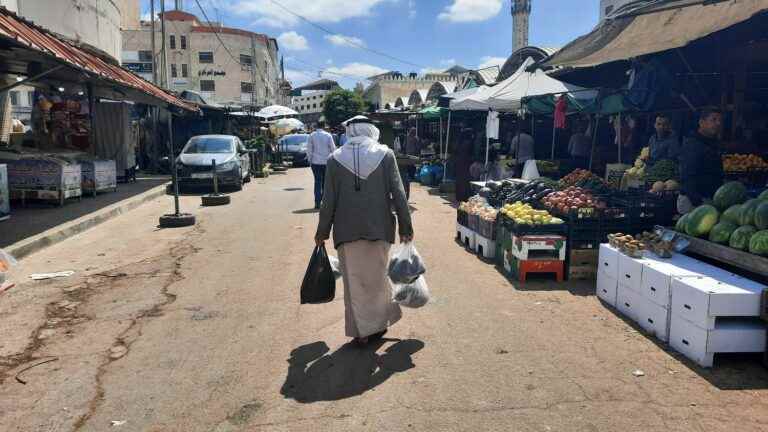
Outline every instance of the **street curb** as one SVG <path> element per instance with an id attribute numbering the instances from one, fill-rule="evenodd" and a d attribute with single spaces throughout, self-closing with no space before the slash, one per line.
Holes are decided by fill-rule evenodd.
<path id="1" fill-rule="evenodd" d="M 133 198 L 119 202 L 94 213 L 66 223 L 15 243 L 6 248 L 5 251 L 17 259 L 21 259 L 32 254 L 90 229 L 159 197 L 166 195 L 167 182 Z"/>

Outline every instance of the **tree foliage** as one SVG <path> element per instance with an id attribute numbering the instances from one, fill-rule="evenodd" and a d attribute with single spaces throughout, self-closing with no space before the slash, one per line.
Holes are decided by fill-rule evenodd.
<path id="1" fill-rule="evenodd" d="M 356 115 L 360 114 L 365 110 L 366 104 L 360 95 L 352 91 L 343 89 L 338 89 L 329 93 L 326 97 L 323 113 L 326 121 L 329 125 L 334 126 L 338 125 L 342 122 Z"/>

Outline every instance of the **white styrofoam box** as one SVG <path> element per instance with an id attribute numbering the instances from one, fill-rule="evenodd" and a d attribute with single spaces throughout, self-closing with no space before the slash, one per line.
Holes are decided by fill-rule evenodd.
<path id="1" fill-rule="evenodd" d="M 635 302 L 636 322 L 648 332 L 655 335 L 655 337 L 663 341 L 667 341 L 669 333 L 669 324 L 670 312 L 668 308 L 660 306 L 641 295 L 635 298 Z"/>
<path id="2" fill-rule="evenodd" d="M 475 237 L 475 243 L 476 241 L 475 249 L 476 253 L 477 253 L 485 258 L 490 259 L 495 258 L 496 248 L 496 241 L 489 239 L 477 234 Z"/>
<path id="3" fill-rule="evenodd" d="M 640 301 L 642 301 L 642 296 L 635 291 L 624 286 L 619 282 L 617 289 L 617 293 L 616 308 L 625 316 L 637 322 L 639 316 L 637 312 L 640 307 Z"/>
<path id="4" fill-rule="evenodd" d="M 641 282 L 643 266 L 646 259 L 644 258 L 633 258 L 619 252 L 618 259 L 618 274 L 617 278 L 620 284 L 625 286 L 640 293 L 641 289 Z"/>
<path id="5" fill-rule="evenodd" d="M 601 244 L 599 250 L 599 262 L 598 264 L 600 272 L 604 272 L 605 274 L 614 278 L 618 278 L 618 259 L 619 251 L 608 244 Z"/>
<path id="6" fill-rule="evenodd" d="M 704 367 L 712 367 L 715 353 L 762 352 L 766 350 L 766 331 L 765 324 L 756 319 L 740 318 L 729 318 L 718 321 L 713 329 L 704 329 L 679 316 L 672 314 L 671 318 L 669 343 L 677 351 Z"/>
<path id="7" fill-rule="evenodd" d="M 648 259 L 643 265 L 641 280 L 640 291 L 644 297 L 658 305 L 669 309 L 671 298 L 671 290 L 670 288 L 673 277 L 700 276 L 699 272 L 677 265 L 683 263 L 672 261 L 663 261 Z"/>
<path id="8" fill-rule="evenodd" d="M 476 233 L 467 227 L 464 226 L 457 223 L 457 234 L 461 243 L 466 247 L 474 251 L 476 247 Z"/>
<path id="9" fill-rule="evenodd" d="M 616 278 L 598 270 L 597 279 L 596 292 L 597 296 L 610 305 L 616 307 L 617 299 L 617 290 L 618 282 Z"/>
<path id="10" fill-rule="evenodd" d="M 724 275 L 721 280 L 706 276 L 698 277 L 674 277 L 671 283 L 672 296 L 671 305 L 671 313 L 687 320 L 699 327 L 706 329 L 714 329 L 716 317 L 748 317 L 759 316 L 761 300 L 761 294 L 765 286 L 751 280 L 734 275 Z"/>

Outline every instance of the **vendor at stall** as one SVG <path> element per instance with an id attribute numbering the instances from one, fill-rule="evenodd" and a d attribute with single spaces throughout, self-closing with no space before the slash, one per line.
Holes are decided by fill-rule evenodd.
<path id="1" fill-rule="evenodd" d="M 516 160 L 515 175 L 519 177 L 521 174 L 526 161 L 530 160 L 535 158 L 534 150 L 535 144 L 533 137 L 529 133 L 528 126 L 520 125 L 517 135 L 516 133 L 511 140 L 510 145 L 509 156 Z"/>
<path id="2" fill-rule="evenodd" d="M 657 114 L 655 121 L 655 133 L 650 137 L 649 142 L 650 157 L 649 162 L 651 165 L 663 159 L 667 159 L 676 160 L 679 152 L 679 140 L 677 134 L 673 131 L 671 120 L 669 116 L 665 114 Z"/>
<path id="3" fill-rule="evenodd" d="M 571 158 L 574 167 L 584 169 L 588 168 L 591 149 L 591 139 L 583 124 L 575 124 L 575 131 L 571 136 L 568 147 L 568 152 Z"/>
<path id="4" fill-rule="evenodd" d="M 700 116 L 698 130 L 684 140 L 680 156 L 681 191 L 677 203 L 678 212 L 684 215 L 702 203 L 704 199 L 711 199 L 717 189 L 723 182 L 723 168 L 719 148 L 720 141 L 719 137 L 722 127 L 722 113 L 716 110 L 703 110 Z"/>

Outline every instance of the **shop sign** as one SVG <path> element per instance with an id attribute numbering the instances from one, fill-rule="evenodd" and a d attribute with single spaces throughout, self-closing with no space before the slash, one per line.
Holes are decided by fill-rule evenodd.
<path id="1" fill-rule="evenodd" d="M 122 66 L 127 69 L 137 74 L 144 73 L 152 73 L 152 63 L 147 63 L 131 62 L 129 63 L 123 63 Z"/>
<path id="2" fill-rule="evenodd" d="M 226 76 L 226 72 L 222 70 L 203 69 L 198 71 L 198 76 Z"/>
<path id="3" fill-rule="evenodd" d="M 171 84 L 176 87 L 185 87 L 189 85 L 189 81 L 186 79 L 172 79 Z"/>

